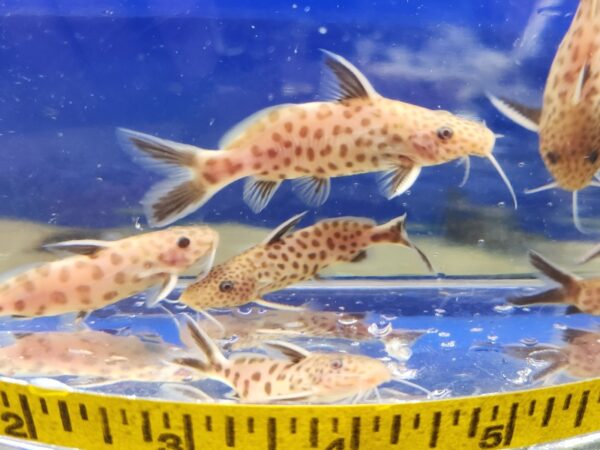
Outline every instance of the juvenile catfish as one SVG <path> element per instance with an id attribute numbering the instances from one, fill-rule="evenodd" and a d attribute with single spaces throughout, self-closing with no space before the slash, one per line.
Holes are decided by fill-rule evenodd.
<path id="1" fill-rule="evenodd" d="M 560 284 L 560 286 L 537 294 L 527 295 L 509 298 L 508 301 L 514 305 L 519 306 L 527 306 L 537 304 L 566 304 L 570 305 L 567 309 L 567 313 L 578 313 L 582 312 L 596 315 L 600 315 L 600 278 L 595 278 L 584 280 L 559 268 L 552 264 L 534 251 L 530 251 L 529 254 L 530 263 L 548 277 Z"/>
<path id="2" fill-rule="evenodd" d="M 410 242 L 405 227 L 405 215 L 380 225 L 369 219 L 349 217 L 323 220 L 313 225 L 289 234 L 292 229 L 303 217 L 304 213 L 293 217 L 281 225 L 262 243 L 213 268 L 206 277 L 188 286 L 180 297 L 180 301 L 196 309 L 223 308 L 237 306 L 252 302 L 275 308 L 284 308 L 281 305 L 263 300 L 265 294 L 314 277 L 323 269 L 335 263 L 360 261 L 366 257 L 366 249 L 372 245 L 383 243 L 394 243 L 416 250 L 429 269 L 433 270 L 431 264 L 423 252 Z"/>
<path id="3" fill-rule="evenodd" d="M 297 194 L 310 206 L 321 206 L 330 194 L 330 178 L 372 172 L 381 172 L 380 187 L 387 199 L 404 193 L 414 183 L 423 167 L 437 165 L 472 155 L 489 159 L 509 188 L 516 208 L 516 200 L 509 181 L 492 155 L 496 137 L 484 124 L 456 116 L 446 111 L 432 110 L 380 96 L 361 72 L 343 57 L 325 51 L 325 69 L 331 78 L 332 100 L 299 104 L 283 104 L 260 111 L 241 122 L 225 135 L 220 142 L 221 151 L 213 151 L 178 143 L 129 130 L 118 130 L 120 142 L 138 162 L 167 175 L 167 179 L 153 187 L 142 201 L 150 226 L 164 226 L 195 211 L 220 190 L 239 179 L 247 178 L 243 198 L 256 214 L 266 207 L 283 180 L 295 180 Z"/>
<path id="4" fill-rule="evenodd" d="M 532 346 L 509 345 L 502 348 L 504 353 L 519 359 L 530 359 L 535 361 L 546 362 L 547 366 L 533 376 L 534 381 L 546 379 L 552 375 L 561 371 L 574 378 L 591 378 L 600 376 L 600 333 L 585 330 L 573 329 L 565 329 L 563 335 L 564 345 L 558 346 L 543 344 Z"/>
<path id="5" fill-rule="evenodd" d="M 184 324 L 190 336 L 187 340 L 194 342 L 204 356 L 202 360 L 191 357 L 175 358 L 173 362 L 198 371 L 206 377 L 218 380 L 232 387 L 239 398 L 243 402 L 264 403 L 282 401 L 302 401 L 324 403 L 334 402 L 353 397 L 374 389 L 381 384 L 392 380 L 392 373 L 380 360 L 364 356 L 341 353 L 313 353 L 295 345 L 275 340 L 268 345 L 283 354 L 287 359 L 275 359 L 259 354 L 252 355 L 248 354 L 235 358 L 227 359 L 208 335 L 191 320 L 187 318 Z"/>
<path id="6" fill-rule="evenodd" d="M 572 202 L 574 225 L 583 232 L 578 216 L 577 193 L 586 187 L 600 185 L 594 178 L 600 167 L 600 114 L 598 110 L 600 99 L 600 11 L 599 0 L 581 0 L 573 20 L 557 51 L 548 75 L 543 96 L 543 105 L 541 110 L 521 105 L 514 101 L 502 98 L 491 97 L 492 103 L 505 115 L 524 127 L 539 134 L 539 151 L 547 169 L 551 174 L 555 181 L 547 185 L 528 191 L 532 193 L 557 187 L 572 192 Z"/>
<path id="7" fill-rule="evenodd" d="M 218 234 L 206 226 L 189 227 L 177 227 L 130 237 L 115 241 L 69 241 L 45 246 L 51 250 L 70 252 L 76 255 L 41 265 L 10 277 L 0 283 L 0 315 L 33 316 L 46 316 L 74 312 L 82 313 L 101 308 L 129 296 L 155 287 L 154 295 L 149 295 L 147 305 L 151 306 L 168 295 L 176 285 L 179 274 L 193 267 L 201 273 L 206 273 L 212 265 L 218 241 Z"/>

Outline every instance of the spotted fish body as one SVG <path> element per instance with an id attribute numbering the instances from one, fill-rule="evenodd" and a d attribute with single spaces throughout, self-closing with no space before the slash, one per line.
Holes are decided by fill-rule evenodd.
<path id="1" fill-rule="evenodd" d="M 218 380 L 232 387 L 242 402 L 263 403 L 282 401 L 302 401 L 324 403 L 339 401 L 371 390 L 393 378 L 391 372 L 381 361 L 364 356 L 341 353 L 313 353 L 292 344 L 272 341 L 269 345 L 283 353 L 288 359 L 273 359 L 260 354 L 243 356 L 227 359 L 205 332 L 189 319 L 186 324 L 191 339 L 205 355 L 205 361 L 193 358 L 177 358 L 173 361 L 185 367 L 196 369 L 204 376 Z"/>
<path id="2" fill-rule="evenodd" d="M 537 361 L 543 361 L 549 363 L 546 367 L 534 375 L 535 380 L 544 379 L 555 373 L 561 371 L 573 378 L 591 378 L 600 376 L 600 333 L 586 330 L 567 329 L 562 333 L 565 344 L 559 347 L 541 344 L 532 347 L 517 346 L 519 345 L 506 346 L 504 352 L 512 356 L 522 359 L 531 359 Z"/>
<path id="3" fill-rule="evenodd" d="M 365 249 L 379 243 L 394 243 L 415 249 L 431 270 L 431 266 L 425 255 L 409 241 L 405 228 L 405 216 L 394 219 L 386 224 L 378 225 L 369 219 L 357 218 L 341 218 L 325 220 L 287 235 L 290 231 L 301 219 L 303 215 L 299 215 L 290 219 L 273 232 L 266 241 L 223 263 L 214 267 L 206 277 L 189 285 L 181 295 L 180 301 L 196 309 L 228 307 L 242 305 L 252 301 L 266 303 L 261 297 L 266 294 L 314 277 L 318 272 L 335 263 L 359 261 L 366 256 Z"/>
<path id="4" fill-rule="evenodd" d="M 246 349 L 259 346 L 266 341 L 275 339 L 296 338 L 312 338 L 341 339 L 355 341 L 371 341 L 379 339 L 388 346 L 392 347 L 396 346 L 407 347 L 426 332 L 418 330 L 395 329 L 384 333 L 379 337 L 369 330 L 369 325 L 365 320 L 365 314 L 359 313 L 342 313 L 327 311 L 315 311 L 305 310 L 300 312 L 276 310 L 267 310 L 260 313 L 253 313 L 249 315 L 221 315 L 217 318 L 225 330 L 224 335 L 222 329 L 215 327 L 211 321 L 206 319 L 201 322 L 203 328 L 212 339 L 225 339 L 229 350 Z"/>
<path id="5" fill-rule="evenodd" d="M 72 312 L 85 312 L 104 307 L 121 299 L 154 287 L 162 287 L 154 301 L 165 297 L 175 285 L 178 275 L 191 267 L 200 266 L 200 271 L 206 273 L 211 266 L 218 241 L 217 233 L 208 227 L 174 227 L 170 229 L 143 234 L 115 241 L 71 241 L 50 245 L 51 249 L 76 253 L 76 255 L 42 265 L 8 278 L 0 284 L 0 315 L 37 316 L 55 315 Z"/>
<path id="6" fill-rule="evenodd" d="M 512 101 L 504 99 L 492 98 L 492 102 L 504 113 L 513 120 L 531 130 L 539 132 L 539 149 L 546 167 L 556 182 L 531 191 L 539 191 L 545 188 L 558 187 L 574 193 L 574 215 L 576 227 L 581 228 L 577 215 L 576 192 L 590 185 L 595 185 L 594 177 L 600 168 L 600 9 L 597 0 L 581 0 L 573 21 L 558 49 L 550 69 L 543 96 L 543 105 L 540 110 L 529 108 Z"/>
<path id="7" fill-rule="evenodd" d="M 81 377 L 82 387 L 87 377 L 92 383 L 102 383 L 124 381 L 162 381 L 179 382 L 197 378 L 197 372 L 167 362 L 172 358 L 188 355 L 184 349 L 163 343 L 147 343 L 134 336 L 119 336 L 99 331 L 83 330 L 75 332 L 46 332 L 18 335 L 14 343 L 0 348 L 0 375 L 11 377 L 45 377 L 68 376 Z"/>
<path id="8" fill-rule="evenodd" d="M 582 279 L 555 266 L 535 252 L 530 251 L 530 261 L 532 265 L 538 269 L 545 275 L 560 284 L 560 286 L 537 294 L 514 297 L 509 299 L 510 303 L 519 306 L 527 306 L 537 304 L 569 304 L 568 313 L 573 313 L 582 312 L 595 315 L 600 315 L 600 278 Z"/>
<path id="9" fill-rule="evenodd" d="M 495 135 L 481 123 L 459 117 L 445 111 L 432 110 L 383 97 L 377 93 L 362 74 L 343 57 L 327 52 L 325 62 L 336 86 L 333 101 L 276 106 L 257 113 L 236 126 L 220 141 L 221 151 L 209 151 L 127 130 L 119 130 L 121 144 L 133 154 L 136 161 L 174 175 L 152 189 L 143 201 L 149 222 L 156 227 L 168 224 L 196 210 L 218 191 L 236 180 L 248 177 L 243 198 L 256 213 L 266 206 L 283 180 L 295 179 L 297 192 L 309 206 L 319 206 L 327 199 L 330 189 L 330 178 L 370 172 L 382 172 L 381 189 L 388 198 L 400 195 L 414 183 L 422 167 L 430 166 L 473 155 L 489 158 L 508 182 L 491 153 L 495 142 Z"/>

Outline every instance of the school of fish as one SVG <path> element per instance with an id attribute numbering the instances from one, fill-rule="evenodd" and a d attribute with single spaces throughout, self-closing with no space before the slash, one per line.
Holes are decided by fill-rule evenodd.
<path id="1" fill-rule="evenodd" d="M 208 226 L 176 226 L 112 241 L 76 240 L 46 245 L 48 251 L 68 254 L 49 263 L 14 270 L 0 279 L 0 316 L 31 318 L 75 313 L 79 317 L 76 331 L 11 332 L 9 342 L 0 347 L 0 375 L 7 377 L 66 377 L 70 387 L 91 388 L 126 380 L 157 383 L 185 383 L 217 380 L 230 388 L 236 401 L 248 403 L 304 402 L 328 403 L 361 401 L 387 383 L 398 382 L 428 397 L 432 392 L 397 376 L 397 362 L 409 359 L 412 345 L 427 331 L 397 329 L 373 330 L 366 313 L 323 311 L 265 299 L 269 294 L 318 277 L 322 270 L 339 263 L 355 263 L 365 260 L 371 245 L 392 244 L 412 249 L 428 272 L 436 273 L 427 255 L 407 237 L 406 213 L 380 224 L 365 217 L 332 217 L 295 230 L 307 213 L 300 213 L 283 222 L 262 242 L 215 266 L 220 235 Z M 331 178 L 377 172 L 381 191 L 389 200 L 404 193 L 414 184 L 423 168 L 461 159 L 468 168 L 470 156 L 488 158 L 508 188 L 516 209 L 518 203 L 510 181 L 493 155 L 497 135 L 482 122 L 381 96 L 359 70 L 342 56 L 323 50 L 329 101 L 278 105 L 259 111 L 232 128 L 220 141 L 218 151 L 183 144 L 126 129 L 118 129 L 118 141 L 136 162 L 164 175 L 164 179 L 152 187 L 141 202 L 150 227 L 164 227 L 195 212 L 223 188 L 244 178 L 243 198 L 253 212 L 258 214 L 270 203 L 282 181 L 293 180 L 296 193 L 309 207 L 318 208 L 330 197 Z M 573 20 L 557 51 L 546 81 L 542 108 L 538 110 L 490 94 L 491 102 L 502 112 L 530 130 L 538 132 L 540 155 L 555 181 L 533 192 L 556 187 L 571 191 L 574 225 L 583 232 L 578 213 L 577 193 L 588 186 L 600 186 L 600 11 L 599 0 L 581 0 Z M 177 302 L 199 312 L 198 321 L 180 312 L 174 317 L 181 345 L 89 329 L 84 316 L 133 295 L 145 292 L 146 307 L 158 307 L 176 287 L 180 276 L 190 273 L 197 277 L 182 292 Z M 545 367 L 533 375 L 533 381 L 546 380 L 560 372 L 572 378 L 600 377 L 600 333 L 570 328 L 561 333 L 564 344 L 504 345 L 501 352 L 518 360 L 543 362 Z M 506 299 L 509 304 L 519 307 L 552 304 L 569 305 L 564 313 L 600 315 L 600 278 L 584 279 L 565 271 L 530 249 L 530 264 L 559 286 Z M 390 359 L 359 355 L 351 344 L 344 349 L 339 341 L 380 343 Z M 252 303 L 268 309 L 250 314 L 226 312 L 212 316 L 209 310 L 228 310 Z M 308 351 L 308 340 L 331 345 L 334 351 Z M 600 247 L 595 247 L 579 261 L 587 262 L 600 255 Z"/>

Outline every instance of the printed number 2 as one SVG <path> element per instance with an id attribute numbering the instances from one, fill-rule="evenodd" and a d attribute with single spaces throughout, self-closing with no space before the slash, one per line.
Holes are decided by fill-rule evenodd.
<path id="1" fill-rule="evenodd" d="M 4 430 L 5 434 L 10 436 L 22 438 L 28 438 L 27 434 L 22 430 L 24 426 L 24 422 L 22 418 L 18 415 L 14 413 L 8 412 L 4 412 L 0 417 L 3 422 L 8 422 Z"/>
<path id="2" fill-rule="evenodd" d="M 172 433 L 164 433 L 159 436 L 158 441 L 166 445 L 159 447 L 159 450 L 183 450 L 182 443 L 182 439 L 178 436 Z"/>
<path id="3" fill-rule="evenodd" d="M 504 428 L 504 425 L 496 425 L 485 428 L 483 435 L 479 443 L 479 447 L 483 449 L 498 448 L 502 444 L 503 436 L 502 432 Z"/>

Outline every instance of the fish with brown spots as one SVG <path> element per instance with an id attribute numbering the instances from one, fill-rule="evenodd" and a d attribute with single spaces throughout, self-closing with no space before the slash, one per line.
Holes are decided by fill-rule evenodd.
<path id="1" fill-rule="evenodd" d="M 70 253 L 74 255 L 13 274 L 5 275 L 6 279 L 0 283 L 0 315 L 31 316 L 47 316 L 73 312 L 81 313 L 104 307 L 128 296 L 154 288 L 148 296 L 147 305 L 152 306 L 170 293 L 176 285 L 179 274 L 194 267 L 202 274 L 211 268 L 218 243 L 218 234 L 208 227 L 201 226 L 175 227 L 164 230 L 142 234 L 114 241 L 98 241 L 92 240 L 68 241 L 44 246 L 50 250 Z"/>
<path id="2" fill-rule="evenodd" d="M 202 310 L 209 308 L 224 308 L 242 305 L 251 302 L 274 308 L 284 308 L 284 305 L 265 301 L 262 297 L 268 293 L 314 277 L 323 269 L 336 263 L 362 261 L 366 256 L 366 249 L 372 245 L 392 243 L 411 248 L 417 252 L 430 271 L 434 271 L 431 264 L 424 253 L 409 240 L 405 226 L 405 214 L 379 226 L 371 219 L 349 217 L 323 220 L 303 229 L 292 232 L 293 227 L 303 218 L 304 213 L 293 217 L 274 230 L 263 243 L 255 246 L 227 261 L 214 267 L 207 276 L 189 285 L 182 294 L 179 300 L 195 309 Z"/>
<path id="3" fill-rule="evenodd" d="M 192 357 L 176 358 L 172 361 L 188 368 L 195 369 L 205 376 L 222 382 L 233 388 L 241 402 L 262 403 L 289 401 L 301 401 L 317 403 L 331 403 L 363 395 L 394 378 L 390 369 L 380 360 L 360 355 L 341 353 L 324 353 L 310 352 L 298 346 L 280 341 L 271 341 L 267 345 L 283 354 L 287 359 L 276 359 L 260 354 L 245 354 L 227 359 L 206 333 L 192 320 L 186 319 L 184 326 L 190 336 L 183 342 L 194 342 L 204 356 L 203 360 Z"/>
<path id="4" fill-rule="evenodd" d="M 67 376 L 76 378 L 67 384 L 83 387 L 90 387 L 123 381 L 182 382 L 198 378 L 197 372 L 170 363 L 169 359 L 190 355 L 185 349 L 167 344 L 161 341 L 149 342 L 134 336 L 119 336 L 104 332 L 87 329 L 75 332 L 60 332 L 20 333 L 14 334 L 15 342 L 0 348 L 0 375 L 10 377 L 57 377 Z"/>
<path id="5" fill-rule="evenodd" d="M 392 329 L 379 335 L 370 331 L 370 325 L 366 320 L 367 313 L 351 313 L 327 311 L 313 311 L 309 310 L 299 311 L 267 310 L 248 314 L 219 315 L 218 320 L 222 327 L 217 327 L 211 320 L 205 319 L 200 322 L 202 327 L 213 340 L 224 340 L 226 349 L 235 350 L 246 349 L 259 346 L 266 341 L 276 339 L 319 338 L 332 339 L 339 343 L 340 339 L 356 342 L 381 340 L 390 356 L 400 360 L 407 360 L 410 356 L 410 346 L 427 331 L 420 330 Z"/>
<path id="6" fill-rule="evenodd" d="M 454 115 L 446 111 L 432 110 L 384 97 L 378 94 L 360 71 L 341 56 L 325 51 L 325 65 L 331 80 L 332 101 L 277 105 L 256 113 L 236 126 L 223 137 L 220 143 L 221 151 L 213 151 L 178 143 L 129 130 L 119 129 L 118 136 L 122 146 L 132 154 L 135 161 L 168 175 L 166 179 L 153 187 L 142 201 L 150 226 L 165 226 L 195 211 L 220 190 L 239 179 L 247 178 L 244 190 L 244 200 L 256 214 L 266 207 L 283 180 L 294 180 L 296 192 L 308 206 L 317 207 L 324 203 L 330 194 L 330 178 L 379 171 L 381 192 L 388 198 L 396 197 L 411 187 L 423 167 L 436 165 L 463 158 L 467 162 L 470 155 L 488 158 L 509 188 L 516 208 L 516 200 L 510 183 L 492 154 L 496 137 L 484 124 Z"/>
<path id="7" fill-rule="evenodd" d="M 563 330 L 562 337 L 565 344 L 560 346 L 545 344 L 540 344 L 533 346 L 511 345 L 503 347 L 503 352 L 513 357 L 534 362 L 537 367 L 542 363 L 547 363 L 546 367 L 533 375 L 533 381 L 544 380 L 549 381 L 548 378 L 561 372 L 573 378 L 594 378 L 600 376 L 600 333 L 586 330 L 570 329 Z"/>
<path id="8" fill-rule="evenodd" d="M 589 314 L 600 315 L 600 278 L 583 279 L 573 274 L 567 272 L 554 265 L 535 252 L 530 251 L 529 256 L 531 264 L 546 276 L 554 281 L 558 282 L 560 286 L 537 294 L 520 296 L 509 298 L 510 303 L 517 306 L 526 306 L 538 304 L 568 304 L 567 313 L 579 313 L 583 312 Z"/>
<path id="9" fill-rule="evenodd" d="M 539 134 L 539 150 L 546 167 L 555 181 L 544 186 L 527 191 L 532 193 L 554 188 L 559 188 L 572 192 L 572 207 L 574 224 L 580 231 L 584 231 L 579 219 L 577 193 L 588 186 L 600 186 L 597 175 L 600 165 L 600 10 L 597 0 L 581 0 L 573 20 L 557 51 L 549 72 L 543 96 L 543 106 L 539 109 L 529 107 L 507 99 L 490 96 L 492 103 L 505 115 L 524 127 Z"/>

